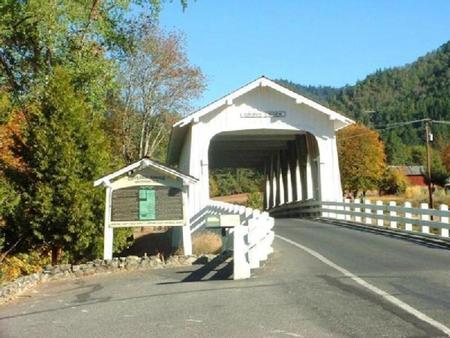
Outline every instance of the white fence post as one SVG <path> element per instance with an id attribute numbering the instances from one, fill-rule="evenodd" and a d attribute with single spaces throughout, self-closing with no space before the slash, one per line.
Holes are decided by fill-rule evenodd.
<path id="1" fill-rule="evenodd" d="M 338 214 L 337 212 L 336 218 L 341 220 L 345 220 L 346 218 L 345 214 L 344 214 L 340 212 Z M 336 208 L 336 210 L 343 211 L 345 211 L 345 207 L 341 205 L 337 205 Z M 342 202 L 342 198 L 341 200 L 336 200 L 337 203 Z"/>
<path id="2" fill-rule="evenodd" d="M 412 231 L 413 230 L 412 225 L 412 223 L 405 223 L 405 230 L 410 231 Z M 412 218 L 412 214 L 409 212 L 405 212 L 404 215 L 405 218 L 409 218 L 410 219 Z M 404 205 L 405 208 L 411 208 L 412 206 L 410 202 L 405 202 Z"/>
<path id="3" fill-rule="evenodd" d="M 345 200 L 344 198 L 344 202 L 350 205 L 346 205 L 344 208 L 345 211 L 351 211 L 350 201 L 351 200 L 346 198 Z M 347 214 L 347 213 L 343 216 L 345 216 L 345 220 L 350 221 L 351 221 L 351 214 Z"/>
<path id="4" fill-rule="evenodd" d="M 365 223 L 368 224 L 372 224 L 372 218 L 370 217 L 371 211 L 370 205 L 371 203 L 369 199 L 367 199 L 364 201 L 365 207 L 365 215 L 366 213 L 365 219 Z"/>
<path id="5" fill-rule="evenodd" d="M 233 237 L 234 251 L 234 265 L 233 267 L 234 279 L 245 279 L 250 277 L 251 273 L 250 269 L 250 265 L 247 259 L 248 247 L 246 239 L 248 235 L 248 226 L 239 225 L 239 226 L 234 227 Z"/>
<path id="6" fill-rule="evenodd" d="M 447 228 L 441 228 L 441 236 L 444 237 L 449 237 L 449 229 Z M 446 222 L 447 226 L 450 226 L 449 221 L 449 217 L 440 217 L 440 222 L 445 224 Z M 443 211 L 448 211 L 448 206 L 443 204 L 440 205 L 440 210 Z"/>
<path id="7" fill-rule="evenodd" d="M 357 222 L 361 223 L 361 215 L 360 217 L 359 215 L 354 217 L 355 222 Z M 361 208 L 358 206 L 359 207 L 355 207 L 354 210 L 356 212 L 361 212 Z M 361 203 L 361 199 L 355 199 L 354 202 L 355 203 L 359 204 Z"/>
<path id="8" fill-rule="evenodd" d="M 390 227 L 393 228 L 397 228 L 397 221 L 390 220 Z M 395 217 L 397 216 L 397 212 L 391 210 L 389 213 L 390 216 Z M 396 206 L 396 202 L 394 201 L 390 201 L 389 204 L 389 206 L 394 207 Z"/>
<path id="9" fill-rule="evenodd" d="M 376 222 L 378 226 L 384 226 L 384 219 L 380 218 L 382 219 L 377 219 L 377 222 Z M 383 214 L 383 209 L 377 209 L 376 212 L 377 215 L 383 215 L 384 213 Z M 376 200 L 376 205 L 379 206 L 383 206 L 383 202 L 378 200 L 377 202 Z"/>
<path id="10" fill-rule="evenodd" d="M 429 226 L 422 226 L 422 233 L 428 234 L 430 233 L 430 229 Z M 425 214 L 421 214 L 421 220 L 428 221 L 430 220 L 430 216 Z M 421 209 L 428 209 L 428 204 L 426 203 L 421 203 L 420 206 Z"/>

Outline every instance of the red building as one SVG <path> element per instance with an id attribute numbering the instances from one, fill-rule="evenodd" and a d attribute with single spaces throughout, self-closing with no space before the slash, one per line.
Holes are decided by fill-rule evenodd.
<path id="1" fill-rule="evenodd" d="M 391 168 L 395 168 L 400 170 L 407 178 L 409 182 L 411 185 L 426 186 L 425 173 L 424 167 L 422 166 L 390 166 Z"/>

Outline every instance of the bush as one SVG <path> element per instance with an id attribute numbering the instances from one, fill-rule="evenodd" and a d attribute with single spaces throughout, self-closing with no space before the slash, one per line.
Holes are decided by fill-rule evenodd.
<path id="1" fill-rule="evenodd" d="M 28 275 L 34 273 L 42 271 L 43 267 L 51 263 L 50 255 L 45 254 L 35 251 L 28 253 L 19 253 L 13 256 L 8 256 L 1 262 L 0 267 L 0 283 L 14 280 L 19 277 L 24 275 Z"/>
<path id="2" fill-rule="evenodd" d="M 405 192 L 408 185 L 408 182 L 406 176 L 399 169 L 395 168 L 387 168 L 384 173 L 380 181 L 379 189 L 381 194 L 400 194 Z"/>
<path id="3" fill-rule="evenodd" d="M 263 201 L 262 194 L 259 192 L 253 192 L 249 194 L 246 206 L 254 209 L 258 209 L 262 210 L 264 206 L 263 205 Z"/>

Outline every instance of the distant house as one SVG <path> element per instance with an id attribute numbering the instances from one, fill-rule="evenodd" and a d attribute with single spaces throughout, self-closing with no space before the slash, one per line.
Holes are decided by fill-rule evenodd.
<path id="1" fill-rule="evenodd" d="M 408 180 L 411 185 L 426 186 L 425 174 L 425 170 L 423 166 L 390 166 L 390 168 L 398 169 L 399 170 L 406 176 Z"/>

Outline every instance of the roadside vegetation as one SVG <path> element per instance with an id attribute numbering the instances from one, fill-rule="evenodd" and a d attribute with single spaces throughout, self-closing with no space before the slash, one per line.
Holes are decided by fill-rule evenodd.
<path id="1" fill-rule="evenodd" d="M 20 274 L 34 271 L 49 263 L 78 262 L 98 257 L 102 247 L 103 192 L 93 187 L 92 182 L 97 178 L 143 156 L 151 156 L 164 160 L 170 127 L 188 108 L 189 99 L 200 94 L 204 87 L 204 79 L 200 70 L 189 63 L 184 46 L 183 36 L 177 33 L 163 31 L 157 26 L 161 2 L 156 0 L 140 1 L 53 1 L 37 0 L 23 1 L 7 0 L 0 3 L 0 269 L 0 281 L 13 278 Z M 130 230 L 116 230 L 114 249 L 118 253 L 128 246 L 132 237 Z"/>

